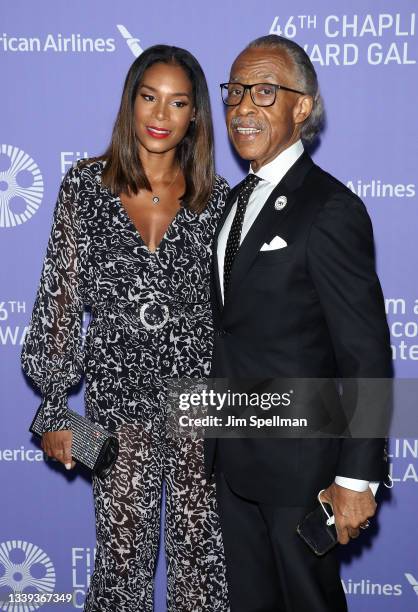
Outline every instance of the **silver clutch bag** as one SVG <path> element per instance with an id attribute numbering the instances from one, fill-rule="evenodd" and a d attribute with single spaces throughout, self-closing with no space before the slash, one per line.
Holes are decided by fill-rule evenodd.
<path id="1" fill-rule="evenodd" d="M 68 414 L 70 419 L 73 436 L 72 443 L 72 455 L 75 460 L 91 470 L 101 479 L 105 479 L 110 473 L 116 461 L 119 450 L 119 444 L 118 440 L 115 436 L 76 412 L 69 409 Z M 39 407 L 29 429 L 31 433 L 42 436 L 42 409 Z"/>

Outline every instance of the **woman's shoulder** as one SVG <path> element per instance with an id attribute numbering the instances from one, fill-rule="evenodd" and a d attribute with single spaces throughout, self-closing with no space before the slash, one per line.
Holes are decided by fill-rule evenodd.
<path id="1" fill-rule="evenodd" d="M 229 185 L 225 178 L 220 175 L 215 174 L 215 179 L 213 185 L 210 201 L 218 210 L 223 208 L 229 193 L 230 189 Z"/>
<path id="2" fill-rule="evenodd" d="M 214 189 L 214 190 L 218 190 L 221 193 L 228 195 L 230 188 L 229 184 L 226 179 L 222 176 L 218 174 L 215 174 Z"/>
<path id="3" fill-rule="evenodd" d="M 105 161 L 100 158 L 83 158 L 75 162 L 72 167 L 67 174 L 69 174 L 72 179 L 85 180 L 93 179 L 99 182 L 105 165 Z"/>
<path id="4" fill-rule="evenodd" d="M 204 219 L 211 219 L 211 223 L 219 217 L 222 213 L 230 190 L 228 182 L 222 176 L 215 174 L 211 195 L 201 216 Z"/>
<path id="5" fill-rule="evenodd" d="M 88 194 L 96 192 L 97 186 L 101 184 L 101 176 L 104 165 L 103 161 L 94 158 L 92 159 L 81 159 L 75 162 L 68 170 L 62 180 L 60 188 L 60 194 L 59 199 L 63 202 L 71 203 L 78 208 Z"/>
<path id="6" fill-rule="evenodd" d="M 71 185 L 79 190 L 81 187 L 85 187 L 89 181 L 100 182 L 101 180 L 101 176 L 105 162 L 98 158 L 83 158 L 85 159 L 80 159 L 73 163 L 73 164 L 66 173 L 62 182 L 64 186 L 70 186 Z"/>

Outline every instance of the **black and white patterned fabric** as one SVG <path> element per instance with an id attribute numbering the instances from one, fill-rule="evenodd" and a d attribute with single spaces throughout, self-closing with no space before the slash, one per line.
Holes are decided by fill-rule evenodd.
<path id="1" fill-rule="evenodd" d="M 169 439 L 165 434 L 166 379 L 185 376 L 200 378 L 209 374 L 212 345 L 212 325 L 209 289 L 210 265 L 213 235 L 228 192 L 227 182 L 218 176 L 209 204 L 200 216 L 181 206 L 154 254 L 150 252 L 120 202 L 100 181 L 104 162 L 97 161 L 70 169 L 63 181 L 54 214 L 53 224 L 31 321 L 22 352 L 22 364 L 25 371 L 42 391 L 43 431 L 68 429 L 67 392 L 84 375 L 86 416 L 117 434 L 120 442 L 120 456 L 111 477 L 103 482 L 93 477 L 97 541 L 96 563 L 84 609 L 89 612 L 152 612 L 153 578 L 158 545 L 162 480 L 166 482 L 166 527 L 165 538 L 168 576 L 168 609 L 172 612 L 226 612 L 228 608 L 223 550 L 215 504 L 214 485 L 205 481 L 203 466 L 203 445 L 201 440 Z M 83 310 L 87 305 L 92 311 L 84 344 L 82 340 Z"/>
<path id="2" fill-rule="evenodd" d="M 251 194 L 256 186 L 262 179 L 254 174 L 249 174 L 243 181 L 238 196 L 237 205 L 236 210 L 228 237 L 225 251 L 224 268 L 224 295 L 226 295 L 228 288 L 233 264 L 237 253 L 239 249 L 242 229 L 246 208 Z"/>

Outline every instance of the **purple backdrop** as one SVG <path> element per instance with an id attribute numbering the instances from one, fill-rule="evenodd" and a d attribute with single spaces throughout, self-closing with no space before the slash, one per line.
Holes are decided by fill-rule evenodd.
<path id="1" fill-rule="evenodd" d="M 416 0 L 342 0 L 322 0 L 318 9 L 308 0 L 292 1 L 265 0 L 255 5 L 248 0 L 199 3 L 191 0 L 150 2 L 119 1 L 26 2 L 19 0 L 0 3 L 0 50 L 2 93 L 0 101 L 0 254 L 2 259 L 0 293 L 1 411 L 0 464 L 0 598 L 24 581 L 27 568 L 34 583 L 59 593 L 76 592 L 74 608 L 81 609 L 93 562 L 95 538 L 91 487 L 88 480 L 75 473 L 67 476 L 45 457 L 26 430 L 39 400 L 20 374 L 19 353 L 35 296 L 60 178 L 76 158 L 101 153 L 109 139 L 126 71 L 140 50 L 161 41 L 188 48 L 201 62 L 209 80 L 216 131 L 217 170 L 234 185 L 242 176 L 242 170 L 233 157 L 225 135 L 223 109 L 219 99 L 218 83 L 227 79 L 229 67 L 237 52 L 250 40 L 271 31 L 281 33 L 305 46 L 318 71 L 327 111 L 327 128 L 314 155 L 315 161 L 345 182 L 364 199 L 374 224 L 379 269 L 391 330 L 397 377 L 417 377 L 418 345 L 417 236 L 418 218 L 415 175 L 418 138 L 416 116 L 418 43 L 417 38 Z M 344 549 L 342 576 L 351 611 L 412 611 L 418 608 L 418 556 L 416 514 L 418 495 L 418 439 L 391 439 L 391 463 L 394 488 L 380 491 L 379 515 L 362 548 Z M 164 559 L 160 554 L 155 610 L 164 611 Z M 71 398 L 71 405 L 82 410 L 82 393 Z M 44 610 L 60 610 L 61 604 L 44 604 Z"/>

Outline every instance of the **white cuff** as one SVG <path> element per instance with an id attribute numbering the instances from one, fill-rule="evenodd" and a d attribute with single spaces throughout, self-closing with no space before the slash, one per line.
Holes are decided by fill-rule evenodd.
<path id="1" fill-rule="evenodd" d="M 369 481 L 365 480 L 336 476 L 335 479 L 335 483 L 340 486 L 359 492 L 364 492 L 368 489 Z"/>

